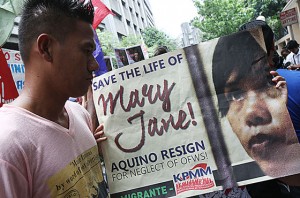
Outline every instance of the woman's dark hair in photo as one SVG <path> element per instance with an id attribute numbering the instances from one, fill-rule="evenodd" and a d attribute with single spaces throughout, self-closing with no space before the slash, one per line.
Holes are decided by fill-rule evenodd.
<path id="1" fill-rule="evenodd" d="M 261 66 L 257 66 L 257 62 L 264 59 L 264 65 L 265 70 L 268 70 L 267 59 L 267 54 L 261 47 L 254 38 L 248 31 L 244 31 L 229 36 L 223 37 L 219 39 L 214 51 L 212 63 L 212 67 L 213 81 L 217 96 L 218 100 L 219 111 L 222 117 L 226 115 L 228 111 L 230 102 L 224 93 L 225 93 L 225 88 L 229 86 L 234 89 L 230 91 L 234 94 L 238 94 L 241 90 L 238 90 L 238 84 L 244 79 L 253 77 L 257 80 L 253 84 L 257 84 L 258 87 L 261 82 L 265 81 L 266 75 L 261 75 L 263 70 L 262 70 Z M 235 80 L 228 84 L 228 81 L 231 76 Z M 233 88 L 236 87 L 236 90 Z"/>
<path id="2" fill-rule="evenodd" d="M 274 33 L 272 29 L 270 27 L 265 21 L 259 20 L 254 20 L 249 22 L 248 22 L 239 27 L 239 31 L 246 31 L 254 29 L 261 28 L 263 33 L 265 44 L 268 56 L 269 55 L 271 50 L 275 51 L 274 44 Z"/>

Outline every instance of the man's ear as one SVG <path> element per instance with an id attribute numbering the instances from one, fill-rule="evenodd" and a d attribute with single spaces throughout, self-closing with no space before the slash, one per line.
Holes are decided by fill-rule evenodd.
<path id="1" fill-rule="evenodd" d="M 44 59 L 45 60 L 49 62 L 52 62 L 53 58 L 53 46 L 54 42 L 53 41 L 53 37 L 47 34 L 42 34 L 38 37 L 37 41 L 38 51 L 40 54 Z"/>

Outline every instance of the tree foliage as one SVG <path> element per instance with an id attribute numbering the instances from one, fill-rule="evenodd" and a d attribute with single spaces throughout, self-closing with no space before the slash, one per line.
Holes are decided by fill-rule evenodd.
<path id="1" fill-rule="evenodd" d="M 145 43 L 148 48 L 150 57 L 153 53 L 155 49 L 159 46 L 167 46 L 170 51 L 172 51 L 178 48 L 179 47 L 176 41 L 168 36 L 167 34 L 161 31 L 160 31 L 153 27 L 148 27 L 142 31 L 142 35 Z"/>
<path id="2" fill-rule="evenodd" d="M 136 45 L 138 45 L 142 44 L 142 40 L 141 37 L 133 35 L 128 35 L 127 37 L 123 36 L 120 42 L 117 37 L 112 34 L 111 32 L 105 31 L 101 32 L 98 28 L 96 32 L 98 37 L 101 44 L 102 50 L 105 56 L 115 56 L 114 48 L 120 48 L 124 47 L 124 48 Z"/>
<path id="3" fill-rule="evenodd" d="M 114 48 L 120 48 L 124 47 L 124 48 L 142 44 L 142 43 L 144 39 L 145 44 L 148 49 L 149 56 L 151 57 L 158 46 L 163 46 L 161 45 L 167 46 L 170 51 L 177 49 L 178 47 L 176 40 L 172 39 L 167 35 L 163 32 L 156 29 L 157 28 L 150 27 L 152 28 L 146 28 L 142 33 L 142 37 L 140 36 L 130 35 L 122 37 L 121 41 L 118 41 L 118 37 L 117 39 L 111 32 L 106 31 L 102 32 L 98 29 L 97 34 L 99 38 L 101 44 L 102 50 L 105 56 L 114 56 Z"/>
<path id="4" fill-rule="evenodd" d="M 142 40 L 141 36 L 136 36 L 132 34 L 130 34 L 130 35 L 122 37 L 122 39 L 120 43 L 120 46 L 123 47 L 128 47 L 136 45 L 138 45 L 142 44 Z"/>
<path id="5" fill-rule="evenodd" d="M 281 23 L 280 21 L 279 14 L 282 10 L 286 4 L 286 1 L 284 0 L 252 0 L 252 4 L 254 5 L 255 11 L 255 16 L 259 16 L 260 15 L 265 16 L 266 20 L 266 21 L 268 24 L 273 30 L 277 38 L 278 37 L 279 38 L 283 36 Z"/>
<path id="6" fill-rule="evenodd" d="M 193 25 L 198 28 L 203 32 L 204 36 L 204 40 L 207 40 L 230 34 L 237 31 L 240 26 L 245 23 L 254 19 L 258 16 L 261 15 L 265 17 L 267 22 L 275 33 L 275 35 L 281 36 L 281 26 L 279 18 L 279 13 L 283 8 L 286 3 L 285 0 L 194 0 L 194 3 L 198 11 L 199 16 L 193 20 Z"/>
<path id="7" fill-rule="evenodd" d="M 205 0 L 201 1 L 199 0 L 195 0 L 194 3 L 198 10 L 199 17 L 193 20 L 193 25 L 198 28 L 203 32 L 203 37 L 205 41 L 211 39 L 230 34 L 237 31 L 240 25 L 250 20 L 253 16 L 255 12 L 254 8 L 251 6 L 245 6 L 245 0 Z"/>
<path id="8" fill-rule="evenodd" d="M 97 35 L 101 44 L 102 50 L 105 56 L 113 56 L 115 55 L 114 48 L 116 48 L 120 46 L 120 44 L 117 38 L 110 32 L 106 31 L 102 32 L 98 29 L 97 30 Z"/>

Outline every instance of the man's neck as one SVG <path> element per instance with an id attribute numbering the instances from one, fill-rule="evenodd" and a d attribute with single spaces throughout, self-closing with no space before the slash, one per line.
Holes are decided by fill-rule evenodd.
<path id="1" fill-rule="evenodd" d="M 67 99 L 63 99 L 61 98 L 55 97 L 55 94 L 50 94 L 50 95 L 46 92 L 37 92 L 31 89 L 28 90 L 28 89 L 24 87 L 24 89 L 19 97 L 14 101 L 11 104 L 25 109 L 31 112 L 44 118 L 52 121 L 66 128 L 69 128 L 69 118 L 67 113 L 64 107 Z M 36 93 L 40 93 L 38 95 L 34 94 Z"/>

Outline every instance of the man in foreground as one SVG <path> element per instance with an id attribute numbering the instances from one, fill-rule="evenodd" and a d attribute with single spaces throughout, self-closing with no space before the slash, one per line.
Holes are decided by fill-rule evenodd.
<path id="1" fill-rule="evenodd" d="M 98 66 L 92 54 L 95 47 L 93 36 L 92 24 L 94 15 L 94 10 L 91 2 L 87 0 L 28 0 L 25 4 L 19 27 L 19 45 L 22 58 L 26 68 L 25 81 L 25 87 L 22 93 L 13 103 L 3 106 L 0 110 L 0 197 L 66 197 L 70 196 L 87 197 L 106 197 L 107 195 L 102 175 L 96 142 L 91 131 L 93 131 L 90 116 L 85 109 L 76 103 L 66 102 L 69 97 L 78 97 L 84 95 L 91 84 L 92 73 Z M 102 126 L 96 129 L 96 134 L 102 134 Z"/>

